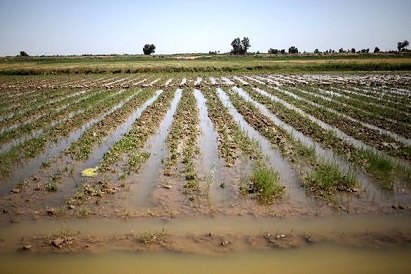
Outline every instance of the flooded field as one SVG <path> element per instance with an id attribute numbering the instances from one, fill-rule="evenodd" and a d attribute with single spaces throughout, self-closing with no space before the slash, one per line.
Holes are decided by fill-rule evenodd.
<path id="1" fill-rule="evenodd" d="M 121 74 L 0 77 L 0 256 L 10 263 L 0 266 L 3 273 L 20 273 L 29 265 L 32 273 L 47 273 L 54 269 L 87 272 L 113 273 L 109 259 L 120 273 L 150 272 L 185 273 L 199 272 L 272 273 L 273 269 L 282 272 L 329 272 L 330 267 L 340 272 L 405 273 L 411 271 L 406 262 L 411 250 L 411 74 L 264 74 L 214 75 L 200 74 Z"/>

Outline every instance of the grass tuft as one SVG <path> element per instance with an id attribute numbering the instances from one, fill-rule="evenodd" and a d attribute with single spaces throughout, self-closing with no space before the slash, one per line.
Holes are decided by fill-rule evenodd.
<path id="1" fill-rule="evenodd" d="M 337 191 L 349 191 L 358 185 L 358 183 L 354 175 L 350 173 L 344 173 L 340 171 L 337 164 L 329 163 L 325 163 L 317 166 L 313 172 L 306 178 L 306 184 L 315 195 L 323 197 L 327 197 L 332 195 Z"/>
<path id="2" fill-rule="evenodd" d="M 384 156 L 376 153 L 371 152 L 370 150 L 365 150 L 363 149 L 359 151 L 360 157 L 366 159 L 366 165 L 365 169 L 370 173 L 374 175 L 375 177 L 379 179 L 379 184 L 383 189 L 392 190 L 394 186 L 394 182 L 392 177 L 395 166 L 392 162 Z"/>
<path id="3" fill-rule="evenodd" d="M 273 198 L 280 197 L 284 194 L 284 187 L 279 183 L 280 178 L 278 172 L 265 166 L 261 166 L 255 168 L 250 177 L 251 180 L 249 188 L 249 192 L 253 193 L 257 193 L 257 197 L 261 202 L 268 203 L 272 202 Z"/>

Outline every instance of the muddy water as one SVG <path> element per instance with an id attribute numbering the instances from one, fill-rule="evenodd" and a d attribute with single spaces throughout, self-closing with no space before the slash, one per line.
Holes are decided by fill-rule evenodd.
<path id="1" fill-rule="evenodd" d="M 200 166 L 200 171 L 205 181 L 208 185 L 209 195 L 210 202 L 214 205 L 220 205 L 233 200 L 233 198 L 227 188 L 222 189 L 219 185 L 223 182 L 227 182 L 229 179 L 225 172 L 224 163 L 219 156 L 218 147 L 218 135 L 215 131 L 212 122 L 208 116 L 207 108 L 205 104 L 206 100 L 201 91 L 194 89 L 194 95 L 197 100 L 199 111 L 199 123 L 201 131 L 201 137 L 200 135 L 199 145 L 201 153 Z"/>
<path id="2" fill-rule="evenodd" d="M 241 115 L 237 111 L 231 103 L 226 93 L 222 89 L 218 88 L 217 92 L 220 99 L 223 103 L 229 110 L 235 121 L 240 124 L 241 128 L 254 140 L 258 142 L 264 155 L 272 166 L 279 172 L 283 184 L 286 188 L 286 192 L 289 196 L 289 199 L 294 202 L 301 203 L 305 203 L 309 202 L 309 199 L 302 188 L 300 187 L 298 182 L 294 171 L 286 160 L 282 156 L 280 152 L 274 151 L 271 148 L 271 143 L 247 123 Z"/>
<path id="3" fill-rule="evenodd" d="M 154 189 L 159 183 L 161 172 L 162 161 L 166 148 L 166 143 L 167 133 L 173 121 L 173 116 L 176 111 L 177 106 L 182 96 L 182 89 L 176 89 L 175 96 L 172 101 L 170 109 L 166 113 L 165 117 L 161 123 L 157 132 L 153 137 L 148 140 L 148 147 L 146 151 L 150 153 L 150 157 L 141 168 L 140 173 L 135 176 L 135 181 L 137 183 L 130 186 L 130 194 L 127 201 L 128 205 L 132 208 L 146 208 L 152 206 L 150 199 L 152 195 L 151 195 Z"/>
<path id="4" fill-rule="evenodd" d="M 87 251 L 77 254 L 40 254 L 29 252 L 24 253 L 15 251 L 11 248 L 4 248 L 4 242 L 0 254 L 1 262 L 0 273 L 178 273 L 410 273 L 409 255 L 411 251 L 411 247 L 407 245 L 401 247 L 395 246 L 375 247 L 357 242 L 351 243 L 348 238 L 353 233 L 375 233 L 393 230 L 398 231 L 411 231 L 411 220 L 405 216 L 356 216 L 345 215 L 336 216 L 304 218 L 300 217 L 283 219 L 276 218 L 232 217 L 220 217 L 216 218 L 196 217 L 165 221 L 153 219 L 120 220 L 104 219 L 97 220 L 47 221 L 32 221 L 25 223 L 1 225 L 2 236 L 10 246 L 20 242 L 21 235 L 50 235 L 60 228 L 77 231 L 85 235 L 98 235 L 102 238 L 108 235 L 140 234 L 146 231 L 164 230 L 171 235 L 204 234 L 227 235 L 228 239 L 235 234 L 262 235 L 267 232 L 283 234 L 299 233 L 315 235 L 321 234 L 330 240 L 316 242 L 313 235 L 313 243 L 299 247 L 282 249 L 265 246 L 251 246 L 242 249 L 243 243 L 233 242 L 231 251 L 226 251 L 217 245 L 205 247 L 199 242 L 194 243 L 200 247 L 191 248 L 192 252 L 169 252 L 163 251 L 141 252 L 131 250 L 127 251 L 120 247 L 117 251 L 112 251 L 110 246 L 101 250 Z M 346 244 L 338 239 L 347 239 Z"/>
<path id="5" fill-rule="evenodd" d="M 402 248 L 394 248 L 387 250 L 372 250 L 334 245 L 319 245 L 314 247 L 291 250 L 277 250 L 253 252 L 244 252 L 219 256 L 208 256 L 177 254 L 169 252 L 157 253 L 115 252 L 89 256 L 79 255 L 46 255 L 0 254 L 6 263 L 2 268 L 5 273 L 39 273 L 43 274 L 54 273 L 70 273 L 179 273 L 303 273 L 407 273 L 411 271 L 408 261 L 410 249 Z"/>

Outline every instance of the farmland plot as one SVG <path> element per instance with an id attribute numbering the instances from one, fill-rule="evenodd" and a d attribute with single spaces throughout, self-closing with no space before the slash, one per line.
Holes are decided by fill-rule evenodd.
<path id="1" fill-rule="evenodd" d="M 0 106 L 0 205 L 2 226 L 7 228 L 16 222 L 29 223 L 34 219 L 43 222 L 50 219 L 59 224 L 61 220 L 76 220 L 86 218 L 97 223 L 101 218 L 143 220 L 149 217 L 158 220 L 196 218 L 201 227 L 201 219 L 211 215 L 221 217 L 256 216 L 261 218 L 315 216 L 329 217 L 338 214 L 401 214 L 408 218 L 411 212 L 411 74 L 348 75 L 290 75 L 280 74 L 258 75 L 120 75 L 2 77 L 0 84 L 1 99 Z M 202 239 L 199 235 L 183 236 L 178 233 L 171 235 L 157 231 L 141 235 L 139 249 L 146 249 L 149 242 L 158 248 L 199 251 L 211 241 L 220 241 L 221 246 L 232 245 L 223 233 L 219 239 Z M 258 240 L 256 235 L 244 234 L 233 222 L 231 228 L 237 232 L 236 241 L 243 241 L 248 237 L 256 237 L 248 246 L 287 246 L 271 234 L 265 234 Z M 84 235 L 69 235 L 70 241 L 50 246 L 77 251 L 88 241 Z M 384 231 L 375 232 L 383 239 L 387 234 L 400 244 L 411 239 L 410 229 L 399 235 Z M 289 234 L 296 246 L 312 242 L 306 231 L 296 235 Z M 30 241 L 36 250 L 47 250 L 40 236 Z M 130 241 L 124 249 L 133 249 L 133 237 L 121 239 Z M 183 246 L 171 244 L 170 237 L 177 237 Z M 102 240 L 108 247 L 114 238 L 107 237 Z M 363 243 L 357 232 L 352 234 L 358 243 Z M 398 226 L 408 228 L 409 222 Z M 324 240 L 325 235 L 315 235 Z"/>

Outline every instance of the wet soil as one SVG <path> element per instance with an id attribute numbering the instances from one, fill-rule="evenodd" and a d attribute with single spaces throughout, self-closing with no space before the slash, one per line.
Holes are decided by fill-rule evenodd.
<path id="1" fill-rule="evenodd" d="M 59 253 L 105 254 L 112 251 L 162 255 L 166 252 L 165 261 L 176 254 L 189 254 L 210 256 L 245 253 L 236 262 L 258 252 L 294 250 L 293 255 L 303 250 L 316 250 L 327 244 L 371 250 L 382 250 L 386 248 L 404 248 L 408 253 L 411 241 L 411 192 L 408 184 L 392 192 L 381 190 L 378 186 L 364 187 L 359 191 L 337 193 L 335 200 L 314 197 L 312 192 L 303 188 L 300 179 L 307 170 L 295 168 L 295 164 L 280 151 L 262 132 L 273 129 L 273 121 L 257 119 L 257 115 L 250 112 L 243 119 L 219 87 L 229 90 L 234 86 L 271 85 L 290 87 L 303 84 L 325 86 L 334 84 L 360 87 L 381 86 L 400 89 L 394 96 L 409 95 L 410 75 L 399 76 L 383 74 L 378 77 L 350 75 L 260 75 L 209 77 L 176 77 L 145 75 L 123 75 L 52 77 L 42 79 L 34 77 L 10 78 L 1 77 L 0 90 L 17 109 L 23 97 L 32 98 L 34 109 L 36 92 L 68 88 L 74 94 L 86 89 L 99 88 L 116 93 L 122 88 L 131 92 L 131 88 L 163 88 L 167 99 L 155 105 L 158 111 L 152 108 L 140 116 L 131 111 L 118 117 L 110 116 L 108 123 L 120 123 L 116 126 L 102 124 L 102 140 L 91 145 L 92 151 L 88 160 L 78 160 L 62 151 L 82 135 L 72 129 L 82 128 L 82 133 L 91 128 L 90 121 L 96 121 L 113 109 L 101 106 L 100 116 L 84 118 L 76 126 L 72 126 L 73 118 L 66 121 L 67 129 L 58 127 L 66 133 L 56 131 L 58 149 L 35 154 L 36 166 L 26 162 L 13 166 L 13 176 L 0 179 L 0 256 L 6 257 L 16 252 L 40 254 Z M 188 146 L 197 147 L 189 159 L 193 163 L 196 181 L 200 187 L 195 200 L 186 195 L 187 171 L 183 157 L 175 164 L 173 176 L 165 176 L 164 164 L 170 152 L 165 143 L 176 114 L 177 102 L 189 92 L 194 99 L 182 111 L 185 132 L 179 137 L 178 152 L 183 154 Z M 256 160 L 261 158 L 278 171 L 286 188 L 286 196 L 269 204 L 260 203 L 254 196 L 241 194 L 241 185 L 248 182 L 250 173 Z M 80 177 L 82 168 L 98 165 L 118 140 L 135 132 L 131 128 L 138 127 L 139 137 L 109 165 L 92 178 Z M 134 152 L 147 153 L 147 158 L 134 168 L 129 168 L 131 158 L 135 156 Z M 312 133 L 301 125 L 301 135 L 311 137 Z M 193 118 L 189 116 L 195 107 L 198 111 Z M 58 97 L 62 100 L 71 94 L 63 93 Z M 377 142 L 369 145 L 379 148 Z M 183 90 L 175 92 L 178 85 Z M 117 135 L 116 128 L 123 128 Z M 303 167 L 312 163 L 302 162 Z M 77 95 L 85 96 L 87 92 Z"/>

